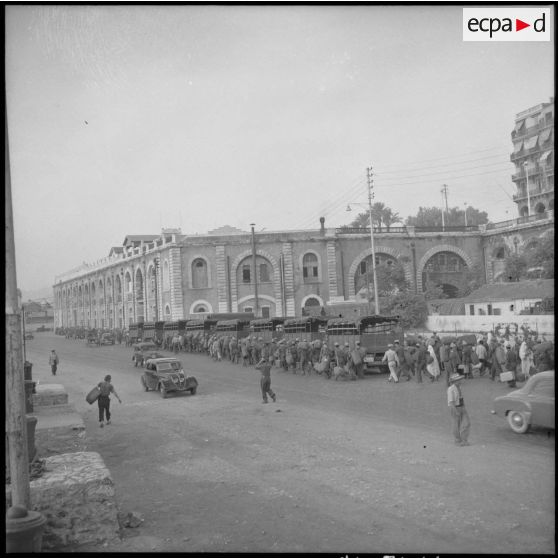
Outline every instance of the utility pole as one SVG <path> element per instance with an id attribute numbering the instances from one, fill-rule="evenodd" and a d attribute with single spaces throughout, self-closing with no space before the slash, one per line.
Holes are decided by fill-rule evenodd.
<path id="1" fill-rule="evenodd" d="M 448 214 L 449 213 L 447 197 L 447 193 L 448 185 L 444 184 L 441 190 L 443 200 L 445 199 L 445 210 Z M 445 230 L 444 208 L 444 207 L 442 207 L 442 229 Z"/>
<path id="2" fill-rule="evenodd" d="M 31 504 L 29 478 L 29 459 L 27 445 L 27 421 L 25 409 L 25 398 L 22 344 L 22 332 L 21 313 L 18 305 L 15 248 L 11 187 L 11 181 L 8 140 L 7 111 L 5 104 L 5 224 L 6 241 L 6 362 L 6 432 L 8 440 L 12 506 L 21 506 L 31 510 Z"/>
<path id="3" fill-rule="evenodd" d="M 373 228 L 372 207 L 373 191 L 372 193 L 373 185 L 373 170 L 371 166 L 367 170 L 368 203 L 369 207 L 370 235 L 371 242 L 372 260 L 373 281 L 375 306 L 375 314 L 380 315 L 380 310 L 378 292 L 377 278 L 376 273 L 375 252 L 374 233 Z"/>

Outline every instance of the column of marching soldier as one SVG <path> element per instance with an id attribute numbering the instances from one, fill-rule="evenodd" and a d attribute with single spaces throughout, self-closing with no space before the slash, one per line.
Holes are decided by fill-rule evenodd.
<path id="1" fill-rule="evenodd" d="M 466 335 L 467 339 L 441 338 L 434 332 L 429 337 L 418 335 L 390 344 L 382 360 L 387 364 L 392 356 L 395 361 L 394 373 L 387 380 L 396 383 L 404 379 L 421 383 L 425 379 L 435 383 L 442 377 L 448 386 L 451 374 L 460 373 L 468 379 L 485 376 L 492 380 L 498 379 L 499 374 L 506 371 L 514 371 L 514 379 L 508 385 L 515 388 L 515 378 L 523 382 L 532 374 L 554 368 L 554 344 L 530 333 L 506 338 L 490 334 Z M 234 335 L 213 334 L 206 338 L 201 332 L 189 333 L 169 339 L 166 345 L 169 350 L 206 353 L 215 361 L 225 360 L 244 366 L 254 366 L 264 357 L 271 365 L 283 370 L 302 375 L 318 374 L 328 379 L 343 380 L 354 380 L 364 377 L 364 360 L 366 350 L 357 339 L 351 348 L 349 343 L 340 344 L 319 340 L 263 338 L 255 335 L 238 338 Z"/>
<path id="2" fill-rule="evenodd" d="M 525 381 L 533 373 L 554 369 L 554 343 L 532 332 L 503 335 L 499 335 L 489 332 L 462 336 L 461 340 L 454 337 L 440 338 L 436 333 L 426 336 L 405 336 L 402 342 L 397 340 L 389 345 L 384 356 L 384 363 L 395 362 L 388 380 L 398 384 L 402 380 L 422 382 L 423 378 L 435 383 L 442 376 L 449 386 L 449 377 L 457 372 L 469 379 L 484 376 L 494 381 L 503 372 L 512 371 L 515 378 L 507 383 L 514 388 L 516 381 Z M 180 351 L 204 353 L 208 354 L 216 361 L 226 360 L 243 366 L 256 365 L 263 357 L 274 367 L 297 374 L 308 375 L 314 372 L 324 377 L 339 380 L 354 380 L 364 377 L 364 358 L 367 350 L 357 341 L 351 346 L 347 342 L 342 346 L 338 343 L 328 344 L 327 340 L 315 340 L 276 338 L 265 340 L 261 336 L 254 335 L 238 338 L 234 335 L 214 334 L 207 336 L 201 330 L 166 337 L 162 342 L 163 347 L 176 353 Z M 82 339 L 86 328 L 56 328 L 55 333 L 71 339 Z M 116 343 L 133 344 L 127 331 L 114 330 Z"/>

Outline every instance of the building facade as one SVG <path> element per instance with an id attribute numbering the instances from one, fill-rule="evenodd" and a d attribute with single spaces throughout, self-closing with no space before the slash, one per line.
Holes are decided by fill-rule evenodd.
<path id="1" fill-rule="evenodd" d="M 550 98 L 550 102 L 537 105 L 517 114 L 514 128 L 511 135 L 514 148 L 510 158 L 516 167 L 512 179 L 516 186 L 516 194 L 512 197 L 517 204 L 519 215 L 524 216 L 543 213 L 548 210 L 553 210 L 554 196 L 554 98 Z"/>
<path id="2" fill-rule="evenodd" d="M 258 317 L 297 316 L 334 303 L 367 301 L 370 297 L 371 247 L 369 229 L 326 228 L 322 219 L 319 230 L 262 232 L 254 235 L 254 246 L 250 232 L 224 230 L 205 235 L 182 235 L 180 229 L 163 229 L 160 235 L 130 235 L 125 238 L 122 246 L 111 248 L 108 257 L 57 276 L 54 284 L 55 326 L 62 327 L 124 328 L 136 321 L 176 321 L 196 314 L 226 312 L 254 312 Z M 376 266 L 400 266 L 410 288 L 417 293 L 423 293 L 431 283 L 440 285 L 449 296 L 457 296 L 467 271 L 476 270 L 488 284 L 501 279 L 505 257 L 554 232 L 553 210 L 540 214 L 489 225 L 448 228 L 391 227 L 389 231 L 374 229 Z"/>

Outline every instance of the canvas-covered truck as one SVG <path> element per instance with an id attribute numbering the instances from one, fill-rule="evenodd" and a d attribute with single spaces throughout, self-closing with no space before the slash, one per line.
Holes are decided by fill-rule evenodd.
<path id="1" fill-rule="evenodd" d="M 397 338 L 403 343 L 403 330 L 400 324 L 400 316 L 389 316 L 371 315 L 352 318 L 335 318 L 328 320 L 326 328 L 328 348 L 333 349 L 336 342 L 343 347 L 347 342 L 351 350 L 356 346 L 357 340 L 366 351 L 364 359 L 364 371 L 369 373 L 380 372 L 388 372 L 387 363 L 382 363 L 382 359 L 390 343 L 393 344 Z"/>

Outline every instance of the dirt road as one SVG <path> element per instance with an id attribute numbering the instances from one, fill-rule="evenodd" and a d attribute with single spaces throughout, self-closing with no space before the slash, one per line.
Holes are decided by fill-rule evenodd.
<path id="1" fill-rule="evenodd" d="M 62 383 L 86 423 L 88 449 L 99 452 L 113 475 L 120 511 L 136 511 L 146 519 L 139 529 L 127 529 L 122 543 L 90 550 L 99 551 L 268 552 L 405 553 L 555 553 L 554 462 L 555 443 L 554 432 L 536 431 L 523 436 L 512 433 L 503 420 L 490 415 L 491 400 L 509 388 L 482 378 L 465 382 L 465 396 L 472 422 L 471 447 L 453 446 L 444 383 L 390 385 L 382 375 L 355 382 L 333 382 L 317 376 L 303 377 L 274 369 L 271 382 L 279 401 L 262 405 L 257 370 L 215 361 L 204 355 L 177 355 L 199 380 L 198 394 L 171 396 L 163 400 L 158 393 L 142 391 L 139 380 L 141 371 L 131 365 L 131 350 L 123 346 L 93 347 L 50 334 L 38 334 L 27 346 L 27 359 L 34 363 L 33 379 L 46 383 Z M 99 429 L 96 408 L 85 403 L 84 395 L 108 372 L 123 402 L 112 401 L 114 417 L 112 425 Z M 55 348 L 61 359 L 58 376 L 53 378 L 47 365 L 49 349 Z"/>

